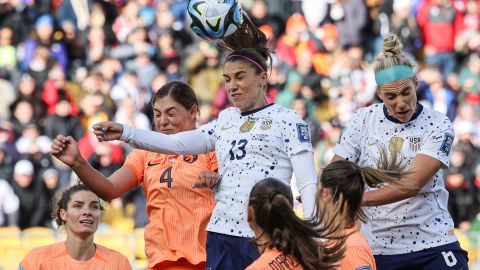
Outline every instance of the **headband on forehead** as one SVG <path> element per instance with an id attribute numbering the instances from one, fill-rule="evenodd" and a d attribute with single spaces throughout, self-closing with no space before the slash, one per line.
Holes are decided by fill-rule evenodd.
<path id="1" fill-rule="evenodd" d="M 264 68 L 262 68 L 262 66 L 254 60 L 246 56 L 241 55 L 237 54 L 230 54 L 232 55 L 228 56 L 227 61 L 232 58 L 236 57 L 240 57 L 245 59 L 256 65 L 262 72 L 265 72 Z"/>
<path id="2" fill-rule="evenodd" d="M 379 85 L 380 85 L 403 79 L 404 78 L 409 78 L 414 77 L 414 73 L 412 68 L 408 66 L 402 65 L 397 65 L 380 71 L 375 73 L 375 80 L 378 86 Z"/>

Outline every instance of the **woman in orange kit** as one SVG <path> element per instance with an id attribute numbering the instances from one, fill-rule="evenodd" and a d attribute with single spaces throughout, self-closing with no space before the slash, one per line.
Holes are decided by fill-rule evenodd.
<path id="1" fill-rule="evenodd" d="M 76 143 L 72 137 L 66 137 L 59 135 L 52 143 L 52 154 L 70 167 L 84 183 L 104 200 L 111 200 L 142 184 L 147 203 L 147 213 L 150 222 L 145 228 L 145 251 L 148 261 L 148 269 L 175 270 L 204 270 L 206 257 L 206 228 L 215 204 L 211 187 L 217 183 L 218 177 L 215 171 L 218 167 L 214 152 L 196 155 L 164 154 L 135 149 L 128 155 L 125 162 L 121 168 L 108 177 L 104 176 L 89 165 L 87 161 L 81 156 Z M 152 106 L 156 131 L 165 134 L 174 134 L 178 132 L 195 129 L 195 122 L 198 115 L 198 101 L 192 88 L 187 84 L 177 81 L 171 81 L 159 89 L 152 100 Z M 198 179 L 202 179 L 201 184 L 197 186 Z"/>
<path id="2" fill-rule="evenodd" d="M 100 202 L 99 197 L 92 192 L 84 185 L 78 184 L 67 189 L 56 204 L 52 214 L 58 227 L 65 226 L 67 234 L 66 241 L 37 248 L 30 251 L 20 264 L 19 270 L 54 270 L 58 269 L 73 270 L 81 270 L 85 269 L 98 270 L 130 270 L 132 269 L 127 257 L 118 252 L 94 243 L 93 238 L 98 226 L 103 208 Z"/>

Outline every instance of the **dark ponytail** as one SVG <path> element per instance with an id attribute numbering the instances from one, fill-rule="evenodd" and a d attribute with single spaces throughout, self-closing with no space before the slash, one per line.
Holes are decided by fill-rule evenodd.
<path id="1" fill-rule="evenodd" d="M 220 47 L 230 52 L 229 53 L 226 58 L 226 62 L 240 60 L 242 60 L 248 63 L 257 70 L 257 74 L 263 71 L 268 71 L 272 65 L 272 52 L 268 45 L 268 40 L 265 34 L 255 26 L 246 13 L 243 13 L 243 21 L 237 30 L 231 35 L 225 38 L 219 39 L 218 43 Z M 256 62 L 261 68 L 243 58 L 241 57 L 246 57 Z"/>
<path id="2" fill-rule="evenodd" d="M 319 241 L 327 230 L 323 229 L 322 234 L 317 230 L 312 222 L 300 219 L 293 210 L 293 198 L 290 187 L 284 183 L 274 178 L 267 178 L 255 184 L 250 194 L 249 206 L 253 211 L 253 218 L 255 225 L 259 227 L 271 240 L 267 245 L 268 248 L 275 248 L 279 250 L 284 254 L 294 257 L 306 270 L 321 269 L 332 267 L 339 262 L 343 255 L 343 241 L 332 243 L 331 247 L 325 247 L 323 243 Z M 265 244 L 257 241 L 264 235 L 258 237 L 255 241 L 256 245 Z M 331 223 L 329 225 L 336 225 Z"/>

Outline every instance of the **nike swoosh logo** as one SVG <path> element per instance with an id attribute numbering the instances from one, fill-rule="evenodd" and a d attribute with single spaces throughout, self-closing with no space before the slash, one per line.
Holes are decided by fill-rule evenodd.
<path id="1" fill-rule="evenodd" d="M 227 130 L 233 128 L 233 126 L 229 126 L 231 127 L 221 127 L 222 132 L 223 130 Z"/>
<path id="2" fill-rule="evenodd" d="M 153 166 L 158 165 L 163 163 L 161 162 L 155 163 L 151 163 L 151 161 L 149 161 L 147 165 L 149 166 Z"/>

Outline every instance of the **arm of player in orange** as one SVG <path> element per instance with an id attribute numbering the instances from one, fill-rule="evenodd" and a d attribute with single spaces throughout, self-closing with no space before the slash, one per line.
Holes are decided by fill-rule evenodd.
<path id="1" fill-rule="evenodd" d="M 81 155 L 76 141 L 70 136 L 66 137 L 59 135 L 53 141 L 51 148 L 51 154 L 60 160 L 71 168 L 85 185 L 89 187 L 92 191 L 104 200 L 110 201 L 111 200 L 118 197 L 127 191 L 137 186 L 137 177 L 133 170 L 128 167 L 124 166 L 107 178 L 91 166 Z"/>
<path id="2" fill-rule="evenodd" d="M 380 188 L 376 190 L 365 192 L 363 196 L 362 204 L 365 206 L 375 206 L 393 203 L 416 196 L 420 191 L 431 179 L 437 172 L 442 167 L 442 163 L 438 160 L 429 156 L 422 154 L 417 154 L 413 160 L 413 161 L 408 169 L 412 172 L 405 177 L 404 181 L 409 184 L 415 185 L 419 189 L 411 189 L 391 185 L 387 187 Z M 343 158 L 335 154 L 332 161 L 342 160 Z"/>

